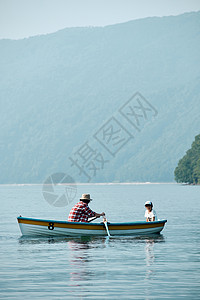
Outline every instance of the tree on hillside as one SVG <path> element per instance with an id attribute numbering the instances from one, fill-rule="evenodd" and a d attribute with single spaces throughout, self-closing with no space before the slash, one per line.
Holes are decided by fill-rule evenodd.
<path id="1" fill-rule="evenodd" d="M 200 134 L 195 137 L 195 141 L 192 143 L 192 147 L 188 150 L 183 158 L 179 160 L 178 165 L 175 170 L 174 175 L 175 173 L 175 180 L 178 182 L 182 182 L 192 184 L 200 184 Z"/>

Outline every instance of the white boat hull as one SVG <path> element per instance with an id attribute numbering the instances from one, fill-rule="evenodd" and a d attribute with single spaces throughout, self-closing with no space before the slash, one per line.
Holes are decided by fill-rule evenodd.
<path id="1" fill-rule="evenodd" d="M 18 217 L 18 221 L 19 225 L 22 235 L 27 236 L 106 236 L 107 234 L 106 229 L 103 223 L 81 223 L 60 221 L 48 220 L 44 220 L 28 218 Z M 108 228 L 111 235 L 134 235 L 151 234 L 158 233 L 162 231 L 167 220 L 160 220 L 162 221 L 148 222 L 143 222 L 121 223 L 108 223 Z"/>

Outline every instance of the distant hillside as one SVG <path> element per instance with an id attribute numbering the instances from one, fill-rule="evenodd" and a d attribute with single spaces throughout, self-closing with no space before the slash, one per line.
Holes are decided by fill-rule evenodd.
<path id="1" fill-rule="evenodd" d="M 192 146 L 186 153 L 179 161 L 174 173 L 175 173 L 175 179 L 177 182 L 181 182 L 191 184 L 200 184 L 200 134 L 195 137 L 195 141 L 192 144 Z"/>
<path id="2" fill-rule="evenodd" d="M 87 181 L 82 166 L 87 167 L 90 173 L 92 182 L 131 181 L 172 181 L 174 177 L 173 172 L 179 160 L 190 146 L 194 136 L 199 133 L 200 123 L 200 11 L 176 16 L 157 18 L 148 18 L 111 26 L 92 28 L 72 28 L 59 31 L 53 34 L 43 35 L 21 40 L 0 40 L 0 183 L 16 183 L 43 182 L 48 175 L 58 172 L 67 172 L 77 181 Z M 113 115 L 133 137 L 114 156 L 107 140 L 108 150 L 93 136 Z M 149 117 L 144 122 L 140 132 L 118 111 L 135 92 L 140 92 L 158 114 L 148 111 Z M 81 170 L 68 159 L 77 157 L 79 148 L 87 141 L 97 151 L 89 156 L 98 162 L 98 171 L 88 165 L 86 160 L 81 162 Z M 103 164 L 100 156 L 96 157 L 97 153 L 105 156 L 107 161 Z M 116 142 L 116 148 L 121 144 Z"/>

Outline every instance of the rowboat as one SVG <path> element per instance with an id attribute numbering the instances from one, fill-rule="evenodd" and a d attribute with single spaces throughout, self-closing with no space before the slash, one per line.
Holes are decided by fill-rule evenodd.
<path id="1" fill-rule="evenodd" d="M 17 218 L 19 225 L 20 229 L 23 236 L 106 236 L 107 232 L 104 223 L 90 223 L 72 222 L 52 220 L 48 220 L 29 218 L 20 216 Z M 121 223 L 107 223 L 109 231 L 111 236 L 120 235 L 135 235 L 150 234 L 159 233 L 162 231 L 167 220 L 158 220 L 160 221 L 148 222 L 144 221 Z"/>

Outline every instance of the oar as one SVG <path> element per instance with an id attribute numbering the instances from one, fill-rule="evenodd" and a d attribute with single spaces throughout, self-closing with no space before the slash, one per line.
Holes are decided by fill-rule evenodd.
<path id="1" fill-rule="evenodd" d="M 104 224 L 108 235 L 108 237 L 110 237 L 110 233 L 108 227 L 107 220 L 105 216 L 104 215 L 103 220 Z"/>
<path id="2" fill-rule="evenodd" d="M 93 221 L 98 218 L 100 217 L 95 217 L 91 219 L 87 222 L 89 223 Z"/>

